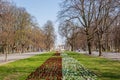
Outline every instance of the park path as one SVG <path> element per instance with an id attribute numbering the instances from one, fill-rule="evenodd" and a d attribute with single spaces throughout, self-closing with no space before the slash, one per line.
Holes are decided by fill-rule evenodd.
<path id="1" fill-rule="evenodd" d="M 103 52 L 101 57 L 102 57 L 114 60 L 120 60 L 120 53 L 108 52 Z M 92 53 L 93 56 L 98 56 L 100 54 L 98 52 L 94 51 Z M 78 53 L 87 54 L 89 53 L 86 51 L 81 51 Z"/>
<path id="2" fill-rule="evenodd" d="M 21 53 L 23 54 L 18 53 L 12 54 L 8 54 L 8 59 L 9 60 L 5 61 L 5 55 L 0 55 L 0 65 L 1 65 L 11 62 L 21 59 L 29 58 L 30 57 L 35 55 L 45 53 L 43 52 L 31 52 L 27 53 Z"/>

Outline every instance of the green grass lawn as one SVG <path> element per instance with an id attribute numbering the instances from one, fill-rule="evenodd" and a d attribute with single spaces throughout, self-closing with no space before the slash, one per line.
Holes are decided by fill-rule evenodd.
<path id="1" fill-rule="evenodd" d="M 42 64 L 50 57 L 53 55 L 53 52 L 49 52 L 51 53 L 46 53 L 34 56 L 30 58 L 19 60 L 18 60 L 14 62 L 9 63 L 5 65 L 0 66 L 0 80 L 25 80 L 30 73 L 32 72 L 38 67 Z"/>
<path id="2" fill-rule="evenodd" d="M 120 80 L 120 61 L 118 61 L 102 58 L 98 57 L 94 57 L 86 55 L 80 54 L 73 52 L 64 52 L 70 55 L 68 56 L 70 56 L 76 59 L 83 65 L 87 68 L 96 73 L 97 75 L 100 80 Z"/>

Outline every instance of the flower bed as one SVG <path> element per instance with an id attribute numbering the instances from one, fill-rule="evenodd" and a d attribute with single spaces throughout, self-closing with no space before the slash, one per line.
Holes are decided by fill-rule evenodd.
<path id="1" fill-rule="evenodd" d="M 33 72 L 30 74 L 26 80 L 97 80 L 97 76 L 92 72 L 82 66 L 78 61 L 73 58 L 69 57 L 68 55 L 64 53 L 60 54 L 61 53 L 56 53 L 43 64 L 39 67 Z"/>
<path id="2" fill-rule="evenodd" d="M 73 58 L 70 57 L 66 54 L 65 53 L 61 54 L 62 56 L 62 68 L 63 80 L 97 80 L 97 76 L 92 72 L 83 67 L 78 61 Z"/>
<path id="3" fill-rule="evenodd" d="M 56 55 L 52 55 L 54 56 L 50 58 L 43 64 L 38 68 L 34 71 L 36 72 L 32 72 L 28 77 L 26 80 L 43 80 L 41 79 L 46 80 L 62 80 L 62 58 L 57 56 L 61 55 L 59 54 L 54 54 Z"/>

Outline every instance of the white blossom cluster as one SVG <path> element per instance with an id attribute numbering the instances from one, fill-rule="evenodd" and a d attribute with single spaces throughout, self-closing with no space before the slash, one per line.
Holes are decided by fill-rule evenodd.
<path id="1" fill-rule="evenodd" d="M 92 72 L 82 66 L 78 61 L 73 58 L 68 56 L 67 54 L 63 53 L 61 54 L 62 58 L 62 70 L 63 80 L 98 80 L 96 75 Z"/>

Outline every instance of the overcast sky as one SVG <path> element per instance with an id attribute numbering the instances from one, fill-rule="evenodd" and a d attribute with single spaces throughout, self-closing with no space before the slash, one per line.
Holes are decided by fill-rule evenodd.
<path id="1" fill-rule="evenodd" d="M 33 16 L 35 16 L 38 22 L 41 27 L 45 24 L 47 20 L 49 20 L 53 21 L 53 22 L 55 26 L 57 37 L 57 44 L 60 44 L 62 42 L 60 38 L 60 37 L 57 32 L 58 26 L 58 22 L 56 22 L 57 18 L 57 14 L 60 9 L 59 8 L 59 4 L 61 0 L 13 0 L 14 3 L 19 7 L 23 7 Z"/>

